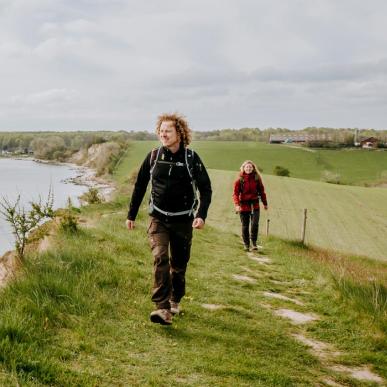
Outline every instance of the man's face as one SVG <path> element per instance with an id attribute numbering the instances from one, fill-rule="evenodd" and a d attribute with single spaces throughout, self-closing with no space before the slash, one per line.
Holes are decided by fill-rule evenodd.
<path id="1" fill-rule="evenodd" d="M 163 146 L 168 147 L 168 148 L 172 146 L 176 145 L 180 143 L 180 136 L 178 135 L 173 121 L 163 121 L 161 124 L 159 132 L 159 138 Z"/>

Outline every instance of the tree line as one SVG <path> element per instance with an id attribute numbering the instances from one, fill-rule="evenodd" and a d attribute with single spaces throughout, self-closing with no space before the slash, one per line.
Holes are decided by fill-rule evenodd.
<path id="1" fill-rule="evenodd" d="M 79 132 L 0 132 L 0 154 L 5 155 L 33 155 L 34 158 L 45 160 L 64 162 L 69 161 L 74 162 L 80 165 L 87 165 L 97 170 L 97 175 L 111 174 L 115 166 L 127 149 L 131 138 L 130 133 L 124 131 L 116 132 L 101 131 L 95 132 Z M 99 150 L 89 161 L 89 151 L 94 145 L 99 145 Z"/>
<path id="2" fill-rule="evenodd" d="M 83 148 L 87 148 L 94 144 L 111 141 L 121 144 L 125 144 L 131 141 L 157 140 L 157 136 L 153 131 L 117 131 L 106 131 L 86 132 L 82 131 L 70 132 L 0 132 L 0 151 L 24 153 L 33 153 L 35 157 L 52 160 L 63 160 L 73 153 Z M 383 144 L 387 144 L 387 130 L 344 128 L 312 127 L 307 127 L 300 130 L 292 130 L 285 128 L 245 128 L 235 129 L 231 128 L 207 131 L 193 131 L 193 140 L 212 141 L 248 141 L 269 142 L 270 135 L 289 134 L 304 134 L 321 136 L 325 135 L 329 137 L 331 143 L 338 143 L 349 146 L 353 146 L 356 129 L 358 133 L 358 139 L 368 137 L 375 137 Z"/>
<path id="3" fill-rule="evenodd" d="M 250 141 L 269 142 L 270 136 L 274 135 L 291 134 L 304 134 L 320 136 L 326 135 L 332 143 L 337 143 L 353 145 L 356 131 L 358 131 L 358 138 L 373 137 L 379 139 L 382 143 L 387 144 L 387 130 L 364 129 L 350 128 L 339 128 L 317 127 L 307 127 L 300 130 L 292 130 L 285 128 L 265 128 L 267 129 L 254 128 L 224 129 L 209 131 L 194 132 L 194 140 L 221 141 Z"/>
<path id="4" fill-rule="evenodd" d="M 128 143 L 131 137 L 129 133 L 125 131 L 115 132 L 105 131 L 89 132 L 77 131 L 75 132 L 0 132 L 0 151 L 7 151 L 11 153 L 33 153 L 36 158 L 61 161 L 66 159 L 74 153 L 83 148 L 88 148 L 92 145 L 108 142 L 115 142 L 121 144 Z"/>

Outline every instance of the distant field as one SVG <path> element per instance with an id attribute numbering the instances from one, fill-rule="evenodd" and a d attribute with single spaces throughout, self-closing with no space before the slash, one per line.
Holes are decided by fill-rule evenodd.
<path id="1" fill-rule="evenodd" d="M 199 141 L 192 144 L 192 148 L 198 152 L 208 168 L 235 171 L 245 159 L 251 159 L 262 169 L 264 174 L 271 175 L 275 166 L 280 165 L 290 170 L 291 177 L 320 181 L 323 173 L 327 171 L 339 175 L 340 183 L 345 184 L 362 185 L 377 182 L 387 182 L 387 151 L 373 150 L 316 150 L 294 146 L 253 142 L 233 142 Z M 146 151 L 150 150 L 153 146 L 157 146 L 157 142 L 145 141 L 141 142 L 132 142 L 131 159 L 137 163 L 141 162 Z"/>
<path id="2" fill-rule="evenodd" d="M 276 165 L 288 168 L 292 177 L 320 181 L 323 172 L 327 171 L 339 174 L 342 184 L 358 184 L 371 183 L 382 179 L 387 180 L 387 151 L 351 150 L 320 150 L 275 144 L 270 144 L 254 142 L 195 142 L 192 147 L 197 150 L 205 161 L 210 169 L 236 170 L 244 159 L 251 159 L 262 169 L 264 174 L 273 174 L 273 170 Z"/>
<path id="3" fill-rule="evenodd" d="M 286 166 L 292 171 L 292 167 L 300 173 L 309 173 L 309 179 L 317 175 L 318 167 L 313 161 L 314 153 L 280 146 L 257 143 L 198 142 L 194 145 L 209 168 L 214 189 L 213 202 L 210 209 L 208 222 L 234 233 L 239 233 L 239 218 L 234 212 L 231 198 L 232 190 L 232 183 L 236 176 L 236 170 L 242 160 L 250 158 L 256 161 L 262 159 L 263 175 L 270 207 L 268 212 L 262 211 L 261 232 L 265 230 L 266 217 L 270 217 L 270 233 L 288 239 L 300 239 L 303 209 L 308 208 L 306 242 L 317 246 L 366 256 L 387 261 L 387 189 L 336 185 L 313 181 L 266 175 L 265 163 L 276 163 L 274 154 L 278 154 L 278 160 L 288 160 L 288 163 L 277 162 Z M 136 169 L 149 149 L 157 143 L 137 142 L 132 144 L 125 159 L 117 170 L 116 177 L 123 182 L 132 170 Z M 343 163 L 343 168 L 355 175 L 355 167 L 344 165 L 345 156 L 352 164 L 360 152 L 349 152 L 325 151 L 332 158 L 336 155 L 337 164 Z M 363 157 L 370 157 L 370 167 L 376 177 L 377 158 L 387 157 L 387 152 L 365 152 Z M 255 153 L 260 156 L 253 157 Z M 387 164 L 383 165 L 387 170 Z M 379 171 L 383 170 L 379 165 Z"/>

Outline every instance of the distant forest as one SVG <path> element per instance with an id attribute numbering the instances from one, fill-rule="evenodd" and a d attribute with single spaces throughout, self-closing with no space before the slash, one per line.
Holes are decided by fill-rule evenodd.
<path id="1" fill-rule="evenodd" d="M 31 154 L 40 159 L 64 161 L 77 151 L 88 148 L 94 144 L 99 144 L 109 142 L 120 144 L 123 148 L 130 139 L 129 133 L 123 131 L 119 132 L 100 131 L 96 132 L 86 132 L 78 131 L 76 132 L 0 132 L 0 151 L 4 154 L 10 153 L 27 154 Z"/>

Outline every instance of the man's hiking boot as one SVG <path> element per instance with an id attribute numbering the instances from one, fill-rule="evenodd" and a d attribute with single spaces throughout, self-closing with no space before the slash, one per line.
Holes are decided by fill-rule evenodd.
<path id="1" fill-rule="evenodd" d="M 180 310 L 179 303 L 172 301 L 170 301 L 170 305 L 171 309 L 170 310 L 172 314 L 172 315 L 176 315 L 180 314 Z"/>
<path id="2" fill-rule="evenodd" d="M 244 251 L 250 251 L 250 247 L 246 245 L 244 245 Z"/>
<path id="3" fill-rule="evenodd" d="M 152 312 L 151 311 L 150 318 L 151 322 L 156 323 L 158 323 L 162 325 L 171 325 L 172 323 L 172 315 L 169 309 L 158 309 Z"/>

